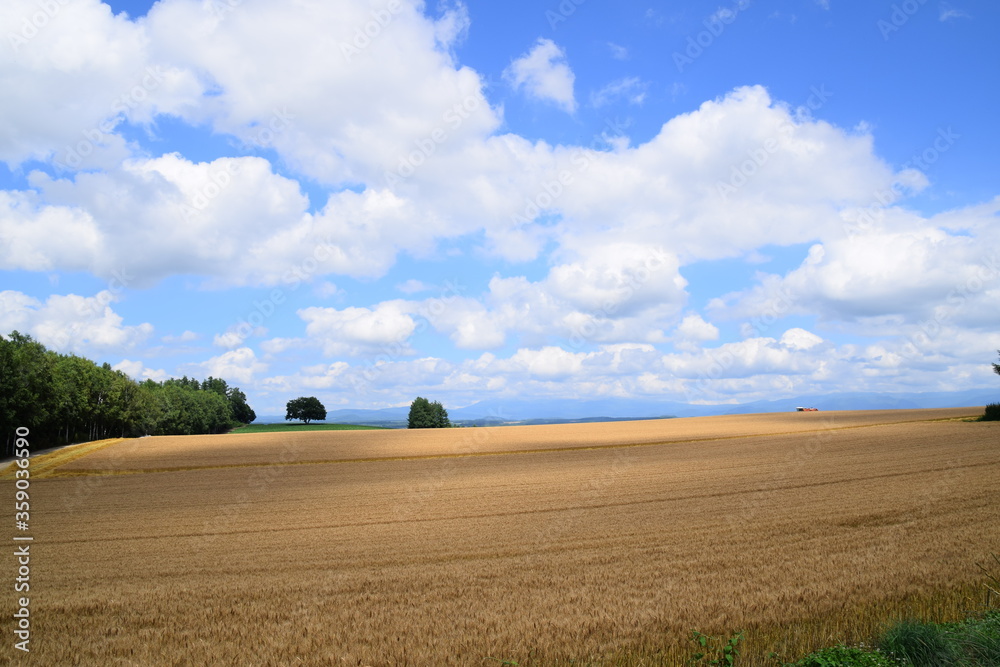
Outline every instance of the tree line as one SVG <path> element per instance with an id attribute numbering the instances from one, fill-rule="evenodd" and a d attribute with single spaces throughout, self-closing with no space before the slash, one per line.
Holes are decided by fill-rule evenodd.
<path id="1" fill-rule="evenodd" d="M 56 353 L 28 336 L 15 331 L 6 337 L 0 335 L 0 438 L 9 454 L 18 427 L 29 427 L 31 448 L 36 450 L 57 445 L 115 437 L 132 437 L 144 435 L 179 435 L 223 432 L 238 425 L 252 422 L 256 416 L 240 389 L 219 378 L 210 377 L 203 381 L 186 377 L 158 382 L 147 380 L 140 383 L 106 363 L 99 365 L 88 359 L 74 355 Z"/>

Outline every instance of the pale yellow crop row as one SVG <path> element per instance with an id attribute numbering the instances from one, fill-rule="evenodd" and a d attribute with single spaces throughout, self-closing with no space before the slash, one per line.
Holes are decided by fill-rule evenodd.
<path id="1" fill-rule="evenodd" d="M 429 456 L 473 455 L 526 450 L 557 449 L 674 442 L 847 428 L 921 420 L 956 418 L 981 413 L 981 408 L 958 409 L 781 413 L 588 424 L 415 430 L 337 431 L 292 432 L 285 434 L 245 434 L 153 437 L 127 441 L 120 447 L 107 449 L 62 467 L 62 471 L 107 470 L 148 470 L 236 465 L 288 463 Z"/>

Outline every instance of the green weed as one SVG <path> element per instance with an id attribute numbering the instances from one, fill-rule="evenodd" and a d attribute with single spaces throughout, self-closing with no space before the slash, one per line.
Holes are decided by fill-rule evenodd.
<path id="1" fill-rule="evenodd" d="M 688 662 L 695 665 L 699 664 L 723 667 L 732 667 L 740 653 L 738 645 L 743 638 L 743 633 L 739 632 L 726 639 L 722 637 L 710 636 L 697 631 L 693 630 L 690 640 L 698 645 L 701 650 L 694 653 Z"/>
<path id="2" fill-rule="evenodd" d="M 900 664 L 881 653 L 841 645 L 823 649 L 784 667 L 896 667 Z"/>

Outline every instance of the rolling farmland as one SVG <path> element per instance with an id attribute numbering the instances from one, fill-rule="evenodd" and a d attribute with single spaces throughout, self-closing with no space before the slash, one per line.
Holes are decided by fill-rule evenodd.
<path id="1" fill-rule="evenodd" d="M 214 664 L 484 665 L 512 659 L 522 664 L 680 664 L 688 653 L 683 640 L 692 628 L 711 633 L 747 630 L 747 664 L 759 664 L 771 649 L 789 658 L 834 641 L 863 641 L 884 622 L 911 611 L 941 618 L 971 608 L 979 579 L 974 562 L 1000 550 L 1000 424 L 955 421 L 976 409 L 797 413 L 589 424 L 413 431 L 345 431 L 170 437 L 112 441 L 37 467 L 32 483 L 33 664 Z"/>

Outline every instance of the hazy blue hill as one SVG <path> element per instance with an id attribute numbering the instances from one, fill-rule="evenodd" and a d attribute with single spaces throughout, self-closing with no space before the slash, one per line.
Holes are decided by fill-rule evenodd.
<path id="1" fill-rule="evenodd" d="M 761 401 L 739 405 L 718 414 L 742 414 L 754 412 L 771 412 L 793 410 L 798 406 L 813 407 L 828 411 L 833 410 L 911 409 L 983 406 L 1000 398 L 1000 390 L 992 389 L 973 389 L 957 392 L 896 393 L 892 394 L 862 393 L 836 393 L 823 395 L 805 396 L 769 401 Z"/>
<path id="2" fill-rule="evenodd" d="M 483 401 L 464 407 L 446 407 L 452 422 L 502 423 L 542 421 L 546 422 L 594 420 L 598 417 L 608 419 L 643 419 L 793 411 L 797 407 L 815 407 L 822 411 L 841 410 L 904 409 L 982 406 L 1000 400 L 1000 388 L 976 388 L 956 392 L 893 393 L 853 393 L 847 392 L 818 395 L 805 395 L 788 398 L 739 404 L 696 405 L 679 402 L 614 398 L 577 400 L 571 399 L 530 400 L 508 399 Z M 342 409 L 328 412 L 326 422 L 375 425 L 405 425 L 409 407 L 377 409 Z M 283 416 L 260 416 L 255 423 L 284 422 Z"/>
<path id="3" fill-rule="evenodd" d="M 575 401 L 570 399 L 520 401 L 516 400 L 485 401 L 463 408 L 449 409 L 449 415 L 456 420 L 488 419 L 502 421 L 519 421 L 541 419 L 587 419 L 597 415 L 613 418 L 639 419 L 672 416 L 678 417 L 792 411 L 797 407 L 815 407 L 825 411 L 838 410 L 903 409 L 979 406 L 1000 400 L 1000 389 L 972 389 L 958 392 L 903 393 L 895 394 L 860 393 L 839 393 L 799 396 L 783 399 L 736 404 L 699 405 L 665 401 L 617 399 Z"/>
<path id="4" fill-rule="evenodd" d="M 566 419 L 584 419 L 599 416 L 622 418 L 649 418 L 675 415 L 677 409 L 689 407 L 686 404 L 662 401 L 640 401 L 625 399 L 612 398 L 608 399 L 576 400 L 570 399 L 532 400 L 509 400 L 485 401 L 463 408 L 449 409 L 449 416 L 454 420 L 488 419 L 503 421 L 516 421 L 559 418 Z"/>

